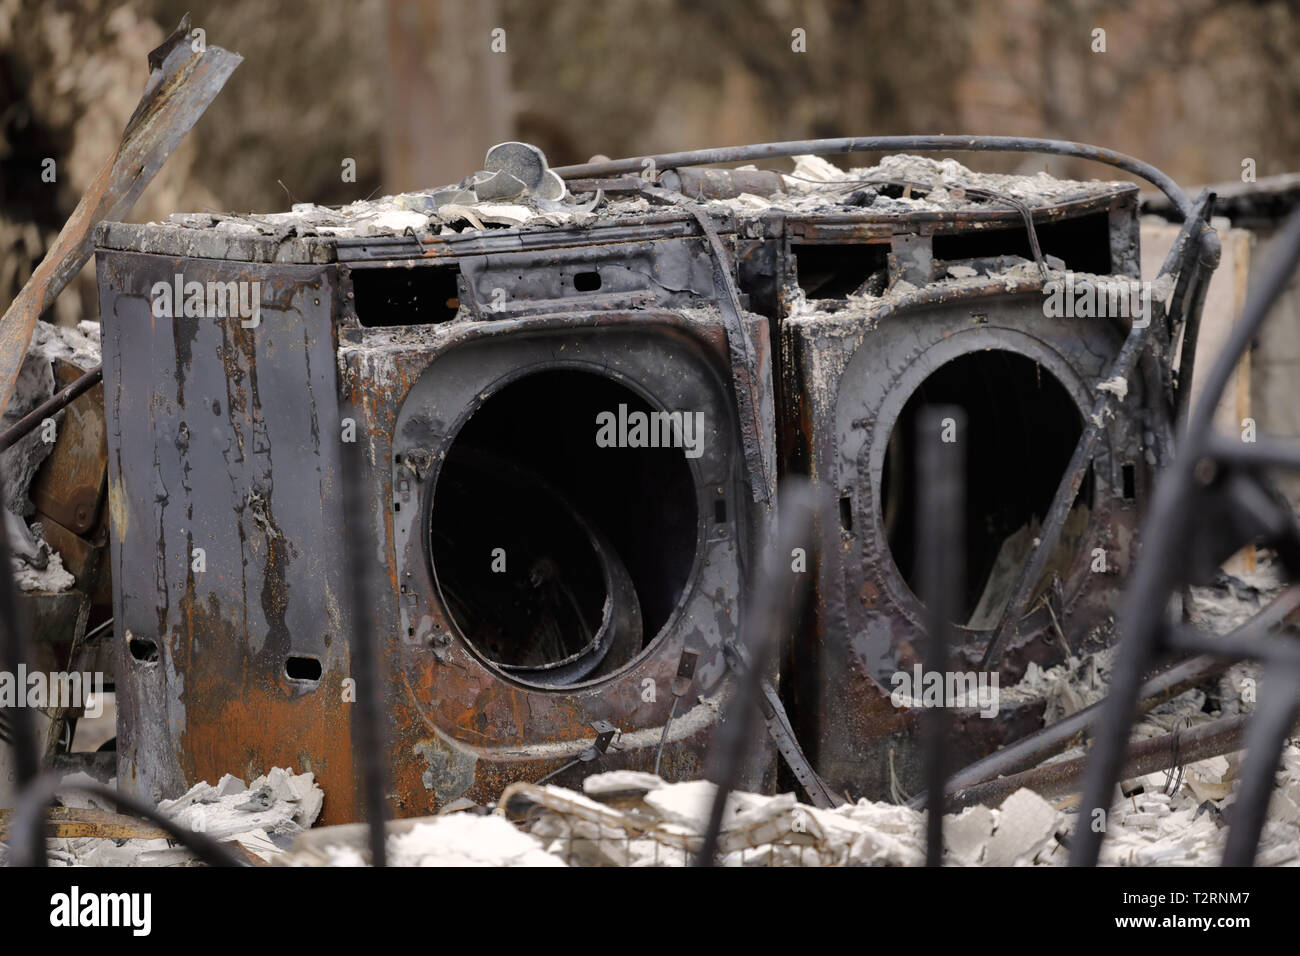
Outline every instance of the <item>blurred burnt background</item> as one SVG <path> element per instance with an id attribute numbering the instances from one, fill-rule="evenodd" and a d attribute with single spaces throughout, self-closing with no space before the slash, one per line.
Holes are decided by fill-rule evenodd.
<path id="1" fill-rule="evenodd" d="M 1021 134 L 1089 141 L 1135 154 L 1163 168 L 1185 185 L 1240 179 L 1243 158 L 1254 158 L 1258 177 L 1300 169 L 1300 68 L 1300 3 L 1280 0 L 1057 0 L 857 2 L 853 0 L 609 0 L 364 0 L 275 5 L 253 0 L 206 3 L 183 0 L 0 0 L 0 308 L 7 305 L 116 143 L 146 81 L 146 56 L 188 11 L 209 42 L 243 54 L 245 62 L 135 207 L 132 218 L 144 222 L 177 210 L 276 210 L 298 200 L 329 204 L 456 181 L 480 166 L 486 147 L 508 138 L 535 142 L 555 165 L 609 156 L 776 139 L 918 132 Z M 1097 176 L 1099 167 L 1040 157 L 984 156 L 976 162 L 986 169 L 1044 168 L 1061 175 Z M 95 315 L 93 286 L 84 275 L 75 292 L 61 297 L 51 318 L 63 324 Z M 40 178 L 47 157 L 57 162 L 54 184 Z M 340 175 L 346 158 L 355 159 L 355 183 Z M 806 53 L 792 50 L 795 29 L 803 30 Z M 1105 52 L 1094 52 L 1096 29 L 1105 30 Z"/>

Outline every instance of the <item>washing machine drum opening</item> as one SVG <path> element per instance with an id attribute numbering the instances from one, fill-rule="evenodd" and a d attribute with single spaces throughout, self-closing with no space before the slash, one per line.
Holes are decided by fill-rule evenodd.
<path id="1" fill-rule="evenodd" d="M 966 435 L 956 437 L 966 443 L 965 513 L 965 595 L 957 624 L 984 630 L 999 622 L 1020 570 L 1030 554 L 1038 530 L 1083 429 L 1079 407 L 1058 379 L 1034 360 L 1010 351 L 992 349 L 961 356 L 937 368 L 908 399 L 893 427 L 881 474 L 882 519 L 896 568 L 914 594 L 917 588 L 918 554 L 915 530 L 917 415 L 925 405 L 950 404 L 963 408 L 967 418 Z M 1074 502 L 1061 539 L 1034 594 L 1049 585 L 1054 574 L 1063 579 L 1078 554 L 1088 524 L 1093 496 L 1092 473 L 1089 469 Z"/>
<path id="2" fill-rule="evenodd" d="M 612 675 L 630 663 L 660 633 L 680 599 L 694 563 L 697 534 L 696 487 L 680 448 L 603 448 L 596 444 L 597 415 L 627 405 L 629 411 L 653 409 L 641 397 L 613 380 L 586 372 L 556 371 L 530 375 L 498 391 L 461 427 L 438 473 L 429 526 L 431 559 L 442 602 L 464 638 L 493 666 L 516 679 L 545 686 L 562 686 Z"/>

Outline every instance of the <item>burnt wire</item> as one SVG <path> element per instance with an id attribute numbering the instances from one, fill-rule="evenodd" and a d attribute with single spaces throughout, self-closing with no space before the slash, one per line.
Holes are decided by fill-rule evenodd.
<path id="1" fill-rule="evenodd" d="M 693 150 L 558 167 L 553 170 L 564 179 L 596 178 L 641 172 L 647 159 L 658 169 L 752 161 L 807 154 L 818 155 L 847 154 L 859 152 L 1027 152 L 1070 156 L 1113 166 L 1146 180 L 1161 190 L 1184 218 L 1190 215 L 1193 205 L 1173 179 L 1153 165 L 1123 153 L 1083 143 L 1027 137 L 964 135 L 901 135 L 799 140 Z"/>

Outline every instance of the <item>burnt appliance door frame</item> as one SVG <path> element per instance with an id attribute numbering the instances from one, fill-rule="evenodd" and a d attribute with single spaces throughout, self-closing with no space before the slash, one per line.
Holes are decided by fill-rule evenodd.
<path id="1" fill-rule="evenodd" d="M 914 731 L 915 710 L 894 707 L 889 700 L 893 675 L 920 661 L 920 646 L 913 643 L 925 628 L 924 608 L 896 564 L 885 522 L 882 492 L 885 459 L 901 412 L 920 386 L 940 370 L 994 351 L 1028 359 L 1045 382 L 1050 375 L 1068 396 L 1081 428 L 1100 383 L 1124 340 L 1124 330 L 1108 318 L 1045 318 L 1042 290 L 986 291 L 964 297 L 921 293 L 880 310 L 855 316 L 837 313 L 837 324 L 858 322 L 856 334 L 820 339 L 816 328 L 800 327 L 801 349 L 838 351 L 834 383 L 823 406 L 816 409 L 812 453 L 828 499 L 839 499 L 839 509 L 826 508 L 818 586 L 821 629 L 817 641 L 819 702 L 815 719 L 819 770 L 833 785 L 880 798 L 892 774 L 913 786 L 919 785 L 910 747 L 901 747 L 891 772 L 888 753 Z M 1060 603 L 1051 610 L 1039 603 L 1023 621 L 1019 637 L 1003 659 L 1000 677 L 1003 687 L 1017 679 L 1030 659 L 1052 664 L 1064 657 L 1051 617 L 1068 618 L 1076 652 L 1101 646 L 1135 550 L 1137 521 L 1150 479 L 1143 434 L 1147 396 L 1143 381 L 1132 381 L 1117 417 L 1107 423 L 1083 490 L 1090 493 L 1088 522 L 1062 575 Z M 984 720 L 972 708 L 960 709 L 958 735 L 975 756 L 1026 729 L 1022 722 L 1036 717 L 1018 704 L 1003 705 L 997 720 Z M 992 631 L 956 626 L 959 646 L 952 649 L 954 669 L 974 672 Z M 969 447 L 966 468 L 988 471 L 1014 466 Z M 1058 470 L 1045 477 L 1046 508 L 1069 458 L 1066 450 Z M 1106 571 L 1094 571 L 1094 548 L 1105 549 Z M 913 514 L 901 514 L 897 520 L 911 523 Z M 1065 444 L 1072 450 L 1077 430 Z"/>
<path id="2" fill-rule="evenodd" d="M 420 329 L 383 330 L 403 388 L 385 399 L 388 428 L 373 436 L 376 488 L 391 535 L 396 621 L 382 622 L 395 641 L 390 702 L 398 734 L 392 759 L 401 814 L 427 812 L 462 797 L 486 802 L 515 780 L 536 780 L 580 756 L 595 738 L 594 724 L 606 720 L 621 732 L 607 753 L 558 776 L 555 782 L 576 785 L 585 774 L 619 768 L 652 769 L 664 723 L 674 705 L 671 689 L 684 649 L 699 654 L 690 693 L 677 704 L 660 772 L 670 779 L 697 777 L 716 718 L 716 698 L 730 692 L 722 645 L 738 631 L 753 508 L 743 476 L 743 455 L 720 318 L 660 310 L 629 313 L 585 312 L 529 316 Z M 571 386 L 559 406 L 572 412 L 585 401 L 584 387 L 659 411 L 703 412 L 705 428 L 700 457 L 690 458 L 680 449 L 649 449 L 680 456 L 679 473 L 688 474 L 694 515 L 688 568 L 670 611 L 629 662 L 558 687 L 501 667 L 466 635 L 444 592 L 445 577 L 436 567 L 431 539 L 440 480 L 457 460 L 457 444 L 483 415 L 508 424 L 511 414 L 535 417 L 519 424 L 522 438 L 549 425 L 595 444 L 597 418 L 548 421 L 549 400 Z M 588 491 L 599 473 L 567 485 L 565 454 L 540 462 L 535 448 L 508 467 L 533 468 L 577 510 L 590 518 Z M 619 509 L 606 506 L 592 521 L 620 551 L 646 607 L 647 623 L 656 616 L 640 587 L 646 574 L 609 522 Z M 624 513 L 638 519 L 657 505 L 644 496 L 623 502 Z M 773 768 L 769 758 L 757 764 L 749 786 L 768 786 Z M 629 449 L 603 449 L 572 467 L 589 467 L 607 453 L 612 463 Z M 744 317 L 766 354 L 766 328 L 761 318 Z M 477 560 L 490 562 L 493 543 L 483 540 Z M 514 576 L 527 571 L 505 554 L 506 566 Z M 491 451 L 509 457 L 510 443 L 504 440 Z M 619 411 L 608 401 L 585 411 Z M 496 435 L 496 429 L 479 428 L 477 437 Z"/>

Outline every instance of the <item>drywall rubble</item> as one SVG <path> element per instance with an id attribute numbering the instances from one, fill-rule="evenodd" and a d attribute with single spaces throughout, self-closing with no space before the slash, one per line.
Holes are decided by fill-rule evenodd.
<path id="1" fill-rule="evenodd" d="M 281 853 L 295 835 L 311 826 L 319 816 L 325 795 L 310 773 L 297 774 L 282 768 L 276 768 L 248 784 L 228 773 L 215 786 L 202 782 L 177 799 L 161 801 L 157 809 L 179 822 L 218 841 L 232 841 L 266 862 Z M 50 864 L 74 866 L 191 866 L 196 858 L 188 849 L 167 839 L 131 839 L 120 841 L 97 838 L 59 838 L 48 840 Z M 104 801 L 72 795 L 62 800 L 66 806 L 111 810 Z"/>
<path id="2" fill-rule="evenodd" d="M 608 803 L 557 787 L 518 786 L 540 814 L 530 815 L 529 833 L 542 841 L 547 852 L 572 865 L 687 866 L 700 845 L 714 788 L 705 781 L 648 784 L 638 796 L 612 774 L 587 778 L 587 794 L 620 794 Z M 797 803 L 791 793 L 771 797 L 738 792 L 729 796 L 721 838 L 719 862 L 727 866 L 921 865 L 924 858 L 924 813 L 899 805 L 864 800 L 829 811 Z M 1101 860 L 1104 865 L 1216 865 L 1222 853 L 1230 817 L 1238 754 L 1188 764 L 1181 775 L 1158 773 L 1124 784 L 1129 796 L 1118 799 L 1107 819 L 1108 829 Z M 1069 859 L 1063 841 L 1075 827 L 1069 799 L 1053 803 L 1023 788 L 1008 796 L 999 807 L 974 806 L 945 819 L 945 861 L 948 865 L 979 866 L 1063 865 Z M 1289 745 L 1284 753 L 1279 784 L 1260 843 L 1257 865 L 1300 865 L 1300 750 Z"/>
<path id="3" fill-rule="evenodd" d="M 587 777 L 582 794 L 562 787 L 515 784 L 503 795 L 501 806 L 490 812 L 463 812 L 390 824 L 389 864 L 396 866 L 689 866 L 700 847 L 715 789 L 705 780 L 670 784 L 650 774 L 619 771 Z M 863 800 L 828 811 L 801 804 L 791 794 L 732 793 L 727 800 L 718 861 L 724 866 L 916 866 L 924 860 L 925 814 L 901 805 Z M 1119 798 L 1111 811 L 1101 860 L 1104 865 L 1216 865 L 1230 818 L 1236 756 L 1210 758 L 1187 766 L 1175 790 L 1163 772 L 1125 783 L 1130 796 Z M 208 832 L 230 837 L 279 866 L 365 866 L 364 825 L 348 825 L 303 834 L 289 851 L 281 853 L 272 836 L 293 832 L 319 809 L 319 791 L 309 779 L 275 771 L 249 789 L 220 794 L 231 778 L 214 787 L 201 785 L 179 800 L 162 805 L 184 818 L 207 800 L 215 803 Z M 1063 841 L 1075 825 L 1066 800 L 1055 804 L 1024 788 L 1008 796 L 999 807 L 973 806 L 945 818 L 945 863 L 956 866 L 1063 865 L 1068 858 Z M 1300 865 L 1300 750 L 1290 745 L 1284 753 L 1279 785 L 1260 844 L 1258 865 Z M 95 855 L 65 851 L 62 862 L 176 865 L 190 858 L 161 841 L 133 841 Z M 266 809 L 246 806 L 264 786 L 278 794 Z"/>
<path id="4" fill-rule="evenodd" d="M 670 784 L 651 776 L 615 772 L 586 778 L 583 795 L 557 787 L 519 784 L 508 789 L 501 802 L 509 811 L 528 804 L 525 827 L 544 844 L 546 851 L 572 865 L 669 866 L 689 865 L 700 849 L 715 791 L 713 784 L 702 780 Z M 719 843 L 719 862 L 725 866 L 775 866 L 920 865 L 924 859 L 924 814 L 904 806 L 863 800 L 828 811 L 798 803 L 791 793 L 769 796 L 734 792 L 728 796 Z M 947 818 L 947 861 L 955 865 L 976 865 L 996 860 L 1000 865 L 1026 865 L 1055 850 L 1057 832 L 1063 828 L 1062 815 L 1035 794 L 1020 790 L 1000 809 L 973 807 Z"/>
<path id="5" fill-rule="evenodd" d="M 387 849 L 389 866 L 461 866 L 484 867 L 525 866 L 553 867 L 566 865 L 561 858 L 545 851 L 540 840 L 515 827 L 501 815 L 481 815 L 470 813 L 455 813 L 449 815 L 424 819 L 389 837 Z M 312 846 L 295 846 L 290 852 L 274 860 L 275 865 L 302 866 L 365 866 L 368 860 L 359 846 L 358 831 L 352 826 L 329 829 L 345 831 L 347 835 L 332 843 L 328 837 Z"/>

